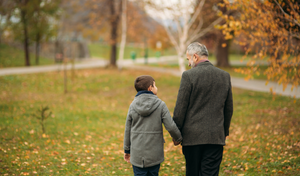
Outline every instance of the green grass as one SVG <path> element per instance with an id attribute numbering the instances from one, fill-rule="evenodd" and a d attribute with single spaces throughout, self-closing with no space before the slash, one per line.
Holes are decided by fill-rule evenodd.
<path id="1" fill-rule="evenodd" d="M 110 57 L 110 46 L 105 44 L 95 43 L 91 43 L 93 44 L 89 44 L 89 49 L 92 57 L 96 57 L 105 59 L 109 59 Z M 144 49 L 141 47 L 134 47 L 126 45 L 124 53 L 124 58 L 129 59 L 131 58 L 131 52 L 135 52 L 136 54 L 136 58 L 139 58 L 144 57 Z M 175 50 L 174 48 L 170 48 L 163 51 L 161 55 L 165 56 L 172 55 L 177 55 Z M 154 50 L 149 48 L 148 51 L 148 57 L 156 57 L 156 52 L 158 52 Z M 119 47 L 117 47 L 117 57 L 118 59 L 119 51 Z"/>
<path id="2" fill-rule="evenodd" d="M 238 61 L 243 60 L 242 59 L 244 55 L 240 54 L 230 54 L 229 56 L 229 60 L 232 61 Z M 209 60 L 215 61 L 216 60 L 216 56 L 214 54 L 210 54 L 209 56 Z M 243 59 L 245 61 L 251 60 L 249 59 L 253 56 L 249 55 L 247 56 L 245 56 L 247 57 Z"/>
<path id="3" fill-rule="evenodd" d="M 246 75 L 241 73 L 235 72 L 235 69 L 241 68 L 243 69 L 247 67 L 248 66 L 232 66 L 228 68 L 220 67 L 220 69 L 227 71 L 233 77 L 245 78 L 246 76 Z M 173 69 L 179 69 L 178 64 L 176 63 L 167 64 L 163 63 L 150 63 L 152 64 L 147 64 L 147 66 L 154 67 L 168 68 Z M 267 68 L 267 66 L 259 66 L 259 74 L 255 74 L 253 75 L 253 79 L 267 80 L 267 76 L 264 73 Z M 186 70 L 191 69 L 186 62 Z M 140 65 L 145 65 L 143 64 L 137 64 Z"/>
<path id="4" fill-rule="evenodd" d="M 245 78 L 248 76 L 245 74 L 240 73 L 235 71 L 237 69 L 245 69 L 248 67 L 246 66 L 232 66 L 230 67 L 226 67 L 228 68 L 223 67 L 219 67 L 219 68 L 228 72 L 232 77 Z M 267 65 L 260 65 L 262 66 L 258 66 L 258 68 L 257 72 L 254 73 L 256 74 L 253 74 L 251 79 L 266 80 L 268 79 L 266 73 L 265 75 L 265 71 L 269 68 L 268 67 Z M 163 63 L 152 63 L 146 65 L 152 67 L 157 67 L 175 69 L 179 69 L 179 68 L 177 63 L 167 63 L 169 64 Z M 186 70 L 192 69 L 188 66 L 188 65 L 187 61 L 186 63 Z M 291 76 L 295 74 L 294 72 L 292 73 L 289 72 L 289 76 Z M 286 68 L 286 70 L 289 70 L 289 68 Z M 140 65 L 145 65 L 143 64 L 137 64 Z"/>
<path id="5" fill-rule="evenodd" d="M 100 58 L 109 59 L 110 55 L 110 46 L 105 44 L 95 43 L 93 43 L 88 46 L 92 57 L 96 57 Z M 131 58 L 131 53 L 133 50 L 136 54 L 136 57 L 139 58 L 143 58 L 144 56 L 144 49 L 141 47 L 136 47 L 128 46 L 128 44 L 125 48 L 124 58 L 128 58 L 127 59 Z M 161 53 L 161 56 L 164 56 L 177 55 L 177 53 L 175 49 L 174 48 L 170 48 L 165 50 Z M 242 59 L 243 55 L 239 54 L 230 54 L 230 60 L 238 61 Z M 148 52 L 148 57 L 156 57 L 156 51 L 152 49 L 149 49 Z M 216 59 L 215 55 L 211 54 L 210 56 L 210 60 L 216 60 Z M 117 47 L 117 59 L 118 57 L 119 51 L 119 47 Z M 243 60 L 250 60 L 248 59 L 252 56 L 248 56 Z"/>
<path id="6" fill-rule="evenodd" d="M 64 95 L 63 72 L 55 72 L 25 75 L 4 76 L 0 77 L 0 165 L 0 175 L 66 175 L 133 175 L 131 165 L 123 161 L 123 136 L 127 111 L 136 93 L 133 86 L 134 79 L 139 75 L 151 75 L 155 78 L 158 89 L 158 96 L 166 103 L 172 114 L 175 104 L 180 82 L 180 78 L 165 74 L 151 72 L 126 70 L 121 71 L 104 69 L 81 70 L 77 71 L 74 80 L 68 80 L 68 93 Z M 241 174 L 248 175 L 288 175 L 292 176 L 300 174 L 300 136 L 299 127 L 300 101 L 293 102 L 291 98 L 279 96 L 273 97 L 269 94 L 243 90 L 233 88 L 234 104 L 234 113 L 227 143 L 224 149 L 224 155 L 220 170 L 220 176 Z M 161 164 L 160 175 L 185 175 L 185 162 L 180 146 L 173 147 L 170 135 L 165 130 L 165 161 Z M 41 106 L 48 106 L 54 115 L 45 120 L 46 135 L 42 135 L 41 126 L 38 120 L 32 114 L 37 113 Z"/>
<path id="7" fill-rule="evenodd" d="M 25 58 L 24 51 L 19 49 L 14 48 L 7 45 L 1 44 L 0 45 L 0 68 L 11 67 L 16 67 L 25 66 Z M 54 61 L 55 60 L 42 57 L 40 57 L 39 61 L 39 65 L 47 65 L 54 64 Z M 37 65 L 35 63 L 35 56 L 34 54 L 30 54 L 30 62 L 31 66 Z"/>
<path id="8" fill-rule="evenodd" d="M 236 77 L 245 78 L 247 75 L 241 73 L 235 72 L 235 69 L 240 69 L 238 68 L 244 69 L 248 67 L 246 66 L 233 66 L 229 68 L 225 68 L 219 67 L 222 69 L 228 72 L 231 76 Z M 267 80 L 267 76 L 264 74 L 265 70 L 269 67 L 267 66 L 259 66 L 258 69 L 259 70 L 258 73 L 260 74 L 255 74 L 253 75 L 253 79 Z"/>

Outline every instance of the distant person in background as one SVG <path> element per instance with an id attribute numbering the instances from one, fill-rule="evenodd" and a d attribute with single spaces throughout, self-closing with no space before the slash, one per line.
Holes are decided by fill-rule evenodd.
<path id="1" fill-rule="evenodd" d="M 226 136 L 228 136 L 231 119 L 233 112 L 233 104 L 230 74 L 214 66 L 208 61 L 208 52 L 205 46 L 197 42 L 193 42 L 187 48 L 186 55 L 189 65 L 193 69 L 183 72 L 182 76 L 173 118 L 183 137 L 182 144 L 182 148 L 186 161 L 186 176 L 215 176 L 219 174 L 219 169 L 222 159 Z M 175 146 L 179 144 L 178 142 L 174 141 Z"/>

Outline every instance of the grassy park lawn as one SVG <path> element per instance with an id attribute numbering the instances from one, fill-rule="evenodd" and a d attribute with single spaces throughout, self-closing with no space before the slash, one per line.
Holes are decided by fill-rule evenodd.
<path id="1" fill-rule="evenodd" d="M 25 65 L 24 52 L 23 50 L 18 49 L 8 46 L 9 45 L 0 44 L 0 68 L 11 67 L 18 67 L 23 66 Z M 55 60 L 42 57 L 40 57 L 39 61 L 39 65 L 47 65 L 54 64 L 54 61 Z M 34 54 L 30 54 L 30 62 L 31 66 L 32 66 L 36 65 L 35 60 L 35 56 Z"/>
<path id="2" fill-rule="evenodd" d="M 109 59 L 110 57 L 110 46 L 105 44 L 95 43 L 90 43 L 89 46 L 90 53 L 92 57 L 96 57 L 100 58 Z M 135 51 L 137 59 L 138 58 L 143 58 L 144 56 L 144 49 L 141 47 L 135 47 L 126 45 L 128 46 L 125 47 L 124 58 L 127 59 L 131 58 L 131 52 Z M 172 55 L 176 56 L 177 54 L 176 50 L 173 48 L 169 48 L 161 52 L 161 56 L 172 56 Z M 239 61 L 242 59 L 243 55 L 241 54 L 230 54 L 230 60 Z M 157 57 L 156 52 L 158 51 L 149 48 L 148 51 L 148 57 Z M 215 55 L 211 54 L 210 56 L 210 60 L 216 60 Z M 119 47 L 117 47 L 117 59 L 118 57 L 119 51 Z M 248 59 L 252 56 L 248 56 L 243 60 L 250 60 Z"/>
<path id="3" fill-rule="evenodd" d="M 123 161 L 123 134 L 125 126 L 125 120 L 128 108 L 136 93 L 133 87 L 134 79 L 139 75 L 151 75 L 155 78 L 158 89 L 158 95 L 168 106 L 172 114 L 175 105 L 180 78 L 165 74 L 143 71 L 125 70 L 121 71 L 104 69 L 93 69 L 76 71 L 75 78 L 68 80 L 68 93 L 64 94 L 64 85 L 63 72 L 54 72 L 38 74 L 6 76 L 0 77 L 0 116 L 1 120 L 0 127 L 0 175 L 133 175 L 131 165 Z M 288 175 L 292 176 L 300 174 L 300 133 L 299 128 L 300 100 L 294 102 L 291 98 L 279 96 L 273 97 L 268 93 L 261 93 L 233 88 L 234 104 L 234 112 L 229 136 L 224 151 L 224 155 L 220 172 L 220 176 L 241 174 L 248 175 Z M 185 162 L 180 146 L 173 147 L 169 134 L 165 130 L 165 160 L 161 166 L 160 175 L 185 175 Z M 52 115 L 44 121 L 46 133 L 42 134 L 42 129 L 38 119 L 33 114 L 40 114 L 38 110 L 43 106 L 49 106 Z"/>
<path id="4" fill-rule="evenodd" d="M 235 69 L 240 69 L 238 68 L 244 69 L 248 67 L 246 66 L 232 66 L 229 68 L 220 68 L 228 72 L 231 76 L 236 77 L 245 78 L 247 75 L 240 73 L 236 72 Z M 259 66 L 259 74 L 255 74 L 253 75 L 253 79 L 256 79 L 267 80 L 267 76 L 264 74 L 265 70 L 269 67 L 265 66 Z"/>
<path id="5" fill-rule="evenodd" d="M 92 57 L 96 57 L 105 59 L 109 59 L 110 57 L 110 46 L 105 44 L 95 43 L 91 43 L 93 44 L 89 44 L 89 49 Z M 124 58 L 126 59 L 130 59 L 131 57 L 131 52 L 135 52 L 136 54 L 136 58 L 140 58 L 144 57 L 144 49 L 141 47 L 135 47 L 127 45 L 125 48 L 124 54 Z M 176 51 L 174 48 L 170 48 L 165 50 L 161 53 L 161 55 L 166 56 L 172 55 L 176 55 Z M 148 57 L 156 57 L 156 52 L 158 51 L 149 48 L 148 51 Z M 119 47 L 117 47 L 117 59 L 119 56 Z"/>
<path id="6" fill-rule="evenodd" d="M 226 68 L 220 67 L 220 69 L 227 71 L 233 77 L 245 78 L 247 75 L 236 72 L 235 69 L 243 68 L 242 69 L 247 68 L 247 66 L 230 66 L 232 67 Z M 176 63 L 167 64 L 163 63 L 152 63 L 147 65 L 147 66 L 154 67 L 168 68 L 173 69 L 179 69 L 178 64 Z M 264 72 L 267 68 L 267 66 L 259 66 L 259 73 L 258 75 L 256 74 L 253 75 L 253 79 L 256 79 L 267 80 L 267 77 L 264 73 Z M 186 69 L 192 69 L 187 65 L 187 61 L 186 64 Z M 140 65 L 145 65 L 143 64 L 137 64 Z"/>

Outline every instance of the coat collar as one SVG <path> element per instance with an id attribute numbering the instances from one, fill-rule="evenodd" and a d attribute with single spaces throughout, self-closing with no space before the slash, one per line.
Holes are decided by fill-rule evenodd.
<path id="1" fill-rule="evenodd" d="M 136 95 L 135 97 L 136 97 L 142 94 L 153 94 L 154 95 L 152 91 L 142 90 L 143 91 L 139 91 Z"/>
<path id="2" fill-rule="evenodd" d="M 196 65 L 196 67 L 201 66 L 208 65 L 212 65 L 213 67 L 213 64 L 211 62 L 207 61 L 203 62 L 201 62 Z"/>

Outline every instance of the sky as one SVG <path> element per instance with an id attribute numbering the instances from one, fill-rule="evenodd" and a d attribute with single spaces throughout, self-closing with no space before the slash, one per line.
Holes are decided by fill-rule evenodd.
<path id="1" fill-rule="evenodd" d="M 178 13 L 184 13 L 189 12 L 190 14 L 193 10 L 194 9 L 192 4 L 191 3 L 195 1 L 191 0 L 167 0 L 169 1 L 161 0 L 151 0 L 151 4 L 152 2 L 156 7 L 157 9 L 154 8 L 149 5 L 146 4 L 145 9 L 147 13 L 148 14 L 152 17 L 156 19 L 160 19 L 165 20 L 171 19 L 174 17 L 174 13 L 179 16 L 182 16 Z M 166 8 L 168 7 L 174 9 L 174 11 L 172 12 Z"/>

